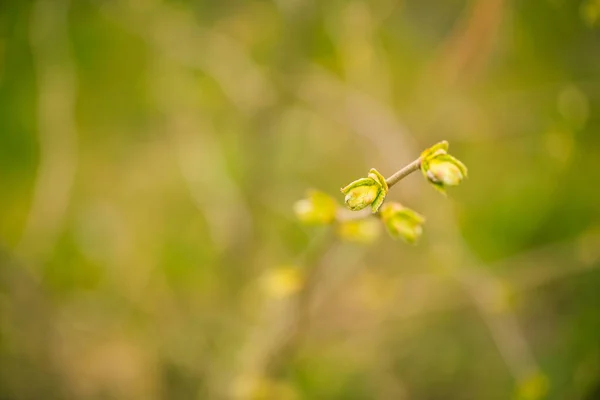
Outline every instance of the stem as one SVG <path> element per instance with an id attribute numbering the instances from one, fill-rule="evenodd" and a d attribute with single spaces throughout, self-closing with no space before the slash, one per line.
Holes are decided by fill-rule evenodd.
<path id="1" fill-rule="evenodd" d="M 417 171 L 420 167 L 421 163 L 421 158 L 418 158 L 400 170 L 393 174 L 393 175 L 386 179 L 386 183 L 387 183 L 389 188 L 390 188 L 404 178 L 413 172 Z"/>

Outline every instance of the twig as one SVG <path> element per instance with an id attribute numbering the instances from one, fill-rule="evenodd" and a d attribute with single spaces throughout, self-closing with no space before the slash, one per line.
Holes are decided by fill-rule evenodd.
<path id="1" fill-rule="evenodd" d="M 240 368 L 226 384 L 226 395 L 241 399 L 250 398 L 254 387 L 263 377 L 272 375 L 292 353 L 308 326 L 310 305 L 319 281 L 324 266 L 323 257 L 329 250 L 333 242 L 334 237 L 329 231 L 312 240 L 306 250 L 298 257 L 304 260 L 295 260 L 300 264 L 306 265 L 307 269 L 302 290 L 294 296 L 282 299 L 273 299 L 265 304 L 263 312 L 264 324 L 259 324 L 245 343 L 241 351 Z"/>
<path id="2" fill-rule="evenodd" d="M 407 176 L 416 171 L 420 169 L 421 163 L 421 158 L 418 158 L 400 170 L 393 174 L 393 175 L 386 179 L 386 182 L 390 188 Z"/>

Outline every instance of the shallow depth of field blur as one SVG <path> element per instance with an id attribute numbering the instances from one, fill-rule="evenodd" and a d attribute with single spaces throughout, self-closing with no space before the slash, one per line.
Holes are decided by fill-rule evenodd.
<path id="1" fill-rule="evenodd" d="M 4 0 L 0 2 L 0 399 L 517 399 L 600 399 L 600 118 L 600 1 L 596 0 L 326 0 L 205 1 L 162 0 Z M 416 158 L 424 148 L 446 138 L 451 153 L 469 166 L 469 178 L 443 198 L 416 172 L 392 188 L 388 196 L 426 215 L 425 233 L 416 247 L 392 240 L 385 232 L 371 245 L 350 243 L 324 228 L 302 226 L 295 218 L 292 205 L 313 187 L 343 201 L 339 188 L 377 168 L 387 177 Z"/>

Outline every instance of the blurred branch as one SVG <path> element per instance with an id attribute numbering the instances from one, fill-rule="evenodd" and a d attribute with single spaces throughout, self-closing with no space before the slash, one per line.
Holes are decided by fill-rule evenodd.
<path id="1" fill-rule="evenodd" d="M 410 160 L 417 147 L 407 127 L 397 118 L 395 111 L 385 104 L 370 96 L 345 84 L 329 72 L 316 65 L 310 65 L 302 79 L 303 84 L 298 86 L 290 88 L 298 99 L 302 100 L 323 117 L 347 126 L 365 140 L 372 142 L 388 166 L 392 167 L 398 164 L 398 160 Z"/>
<path id="2" fill-rule="evenodd" d="M 435 81 L 449 86 L 464 77 L 469 76 L 480 66 L 489 54 L 495 34 L 502 20 L 504 0 L 474 0 L 459 23 L 455 26 L 454 31 L 446 40 L 432 66 L 433 74 L 439 76 Z"/>
<path id="3" fill-rule="evenodd" d="M 525 380 L 530 375 L 539 371 L 540 369 L 525 337 L 522 333 L 512 309 L 507 303 L 506 289 L 507 285 L 505 281 L 490 272 L 490 266 L 481 264 L 463 240 L 455 220 L 454 212 L 447 207 L 440 211 L 442 218 L 448 218 L 447 229 L 443 234 L 447 245 L 453 246 L 459 250 L 460 254 L 457 260 L 451 260 L 447 271 L 454 280 L 460 284 L 488 328 L 491 336 L 513 378 L 518 382 Z M 466 267 L 463 265 L 480 265 L 477 269 Z M 439 259 L 441 264 L 448 263 L 448 260 Z"/>
<path id="4" fill-rule="evenodd" d="M 49 253 L 56 242 L 68 205 L 77 165 L 77 138 L 74 112 L 76 92 L 76 79 L 74 62 L 69 47 L 67 15 L 69 1 L 40 0 L 34 4 L 31 19 L 31 43 L 34 65 L 37 73 L 39 102 L 37 112 L 37 121 L 39 136 L 40 158 L 30 211 L 20 240 L 15 250 L 19 256 L 38 261 Z"/>
<path id="5" fill-rule="evenodd" d="M 171 135 L 175 147 L 178 166 L 187 188 L 198 210 L 209 223 L 211 240 L 219 251 L 228 251 L 239 239 L 249 236 L 253 227 L 250 210 L 243 197 L 239 186 L 227 169 L 227 159 L 219 143 L 214 139 L 215 134 L 212 120 L 201 112 L 201 107 L 196 100 L 194 80 L 189 73 L 168 60 L 155 60 L 152 82 L 156 100 L 166 120 L 165 132 Z M 218 187 L 219 195 L 207 196 L 207 191 Z"/>
<path id="6" fill-rule="evenodd" d="M 306 249 L 299 257 L 296 264 L 304 266 L 305 274 L 301 291 L 294 295 L 281 298 L 270 298 L 265 305 L 261 314 L 262 320 L 249 336 L 242 347 L 239 369 L 229 381 L 224 383 L 234 397 L 241 399 L 253 398 L 253 393 L 262 380 L 269 379 L 283 364 L 299 344 L 301 338 L 308 328 L 312 306 L 312 302 L 320 288 L 326 263 L 327 256 L 332 250 L 334 239 L 333 233 L 329 230 L 314 238 Z"/>
<path id="7" fill-rule="evenodd" d="M 505 260 L 501 261 L 494 265 L 494 269 L 503 270 L 511 269 L 505 275 L 504 279 L 508 280 L 517 291 L 525 291 L 574 276 L 595 270 L 600 269 L 600 234 L 585 233 L 579 237 L 560 243 L 555 243 L 530 250 Z"/>
<path id="8" fill-rule="evenodd" d="M 503 287 L 502 281 L 488 273 L 474 274 L 466 270 L 458 273 L 457 278 L 468 294 L 483 320 L 487 326 L 498 349 L 513 377 L 518 381 L 524 380 L 531 374 L 539 369 L 528 343 L 521 331 L 516 318 L 510 307 L 504 305 L 501 291 Z"/>
<path id="9" fill-rule="evenodd" d="M 186 67 L 203 70 L 218 82 L 222 89 L 240 111 L 246 114 L 252 114 L 273 100 L 275 93 L 271 83 L 260 66 L 251 59 L 240 44 L 215 30 L 207 30 L 197 24 L 192 15 L 182 10 L 155 0 L 147 0 L 142 2 L 106 2 L 101 5 L 101 9 L 110 19 L 118 21 L 127 29 L 135 33 L 148 43 L 156 52 Z"/>
<path id="10" fill-rule="evenodd" d="M 462 283 L 458 282 L 461 287 L 465 284 L 473 285 L 482 281 L 486 282 L 478 291 L 477 297 L 487 299 L 479 303 L 494 313 L 501 313 L 506 307 L 510 307 L 510 302 L 513 295 L 526 296 L 527 292 L 561 281 L 570 277 L 600 269 L 600 253 L 592 260 L 582 260 L 578 262 L 573 262 L 574 255 L 578 250 L 584 237 L 562 243 L 529 250 L 508 259 L 486 265 L 463 266 Z M 455 296 L 443 275 L 435 273 L 427 273 L 403 278 L 403 286 L 411 287 L 416 286 L 425 287 L 422 291 L 428 293 L 428 296 L 416 296 L 400 299 L 395 304 L 393 318 L 405 318 L 443 311 L 459 310 L 475 303 Z M 492 281 L 481 275 L 483 270 L 505 270 L 509 267 L 512 271 L 497 277 Z M 596 249 L 600 249 L 600 240 L 595 242 Z M 404 291 L 399 290 L 404 297 L 408 294 Z M 479 276 L 475 281 L 470 277 Z"/>
<path id="11" fill-rule="evenodd" d="M 385 320 L 401 318 L 406 319 L 436 313 L 457 310 L 473 305 L 488 328 L 492 339 L 515 381 L 522 381 L 540 369 L 510 307 L 504 303 L 506 299 L 504 289 L 519 286 L 519 276 L 502 279 L 481 270 L 493 267 L 483 266 L 475 270 L 464 267 L 453 272 L 445 278 L 436 274 L 424 274 L 403 279 L 403 287 L 420 287 L 418 291 L 397 290 L 403 295 L 394 302 L 393 314 L 385 315 Z M 298 297 L 279 302 L 273 301 L 265 307 L 265 323 L 258 326 L 246 342 L 242 372 L 232 381 L 237 382 L 247 379 L 263 379 L 272 375 L 300 345 L 301 339 L 319 308 L 343 286 L 347 279 L 355 275 L 358 269 L 363 265 L 357 257 L 349 257 L 343 261 L 340 247 L 335 246 L 322 253 L 322 258 L 316 262 L 310 273 L 307 286 Z M 465 291 L 466 298 L 457 297 L 449 284 L 453 281 Z M 549 281 L 539 281 L 542 286 Z M 339 264 L 344 268 L 336 268 Z"/>
<path id="12" fill-rule="evenodd" d="M 123 26 L 133 31 L 144 39 L 160 53 L 189 68 L 203 70 L 215 79 L 240 110 L 245 113 L 253 112 L 251 105 L 260 105 L 274 97 L 273 86 L 261 68 L 247 53 L 243 46 L 232 39 L 214 30 L 206 30 L 199 26 L 185 14 L 178 13 L 172 8 L 151 1 L 137 4 L 144 9 L 109 3 L 103 4 L 102 9 L 108 17 L 121 22 Z M 408 149 L 416 147 L 406 129 L 397 119 L 393 110 L 370 96 L 349 87 L 316 65 L 310 65 L 302 85 L 298 87 L 288 87 L 296 97 L 307 102 L 317 113 L 342 124 L 346 124 L 367 140 L 371 140 L 390 166 L 397 165 L 398 159 L 408 159 L 410 155 Z M 346 108 L 340 108 L 340 104 L 345 104 Z M 128 16 L 135 12 L 135 17 Z M 240 71 L 232 70 L 239 67 Z"/>

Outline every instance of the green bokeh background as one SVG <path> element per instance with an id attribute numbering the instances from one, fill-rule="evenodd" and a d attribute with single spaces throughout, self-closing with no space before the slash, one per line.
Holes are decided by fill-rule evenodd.
<path id="1" fill-rule="evenodd" d="M 198 399 L 242 398 L 271 399 L 600 399 L 600 192 L 596 183 L 600 162 L 600 8 L 599 0 L 443 0 L 273 0 L 265 1 L 56 0 L 0 1 L 0 399 Z M 450 141 L 450 152 L 469 166 L 469 178 L 444 198 L 415 173 L 394 187 L 388 195 L 427 216 L 424 235 L 418 246 L 407 246 L 384 235 L 368 246 L 327 239 L 325 229 L 303 227 L 294 217 L 292 204 L 313 187 L 342 200 L 339 188 L 375 167 L 387 177 L 417 157 L 421 150 L 443 139 Z M 322 285 L 307 317 L 291 330 L 295 339 L 274 354 L 277 364 L 259 367 L 265 343 L 288 340 L 272 333 L 295 311 L 290 300 L 266 292 L 260 282 L 282 267 L 296 268 L 301 275 L 320 265 Z"/>

